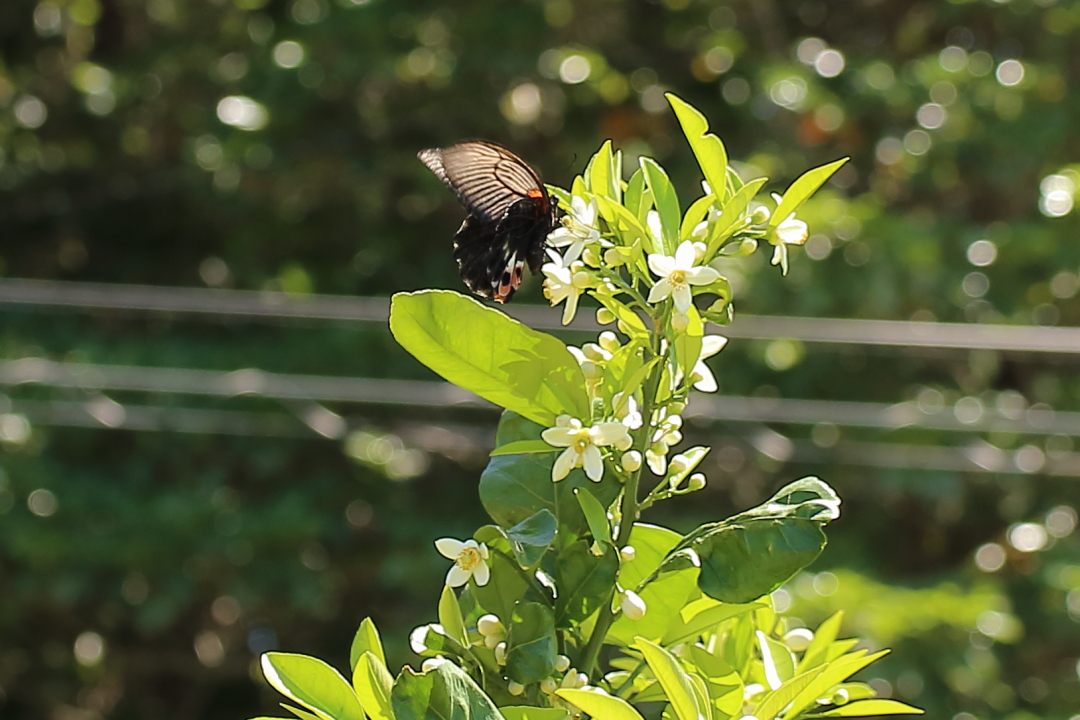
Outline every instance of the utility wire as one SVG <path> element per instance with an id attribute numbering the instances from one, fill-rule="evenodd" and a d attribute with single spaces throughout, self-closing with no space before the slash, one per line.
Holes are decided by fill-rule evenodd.
<path id="1" fill-rule="evenodd" d="M 225 397 L 249 395 L 290 402 L 297 401 L 388 405 L 433 408 L 469 407 L 495 409 L 494 405 L 450 383 L 435 381 L 412 381 L 270 373 L 252 368 L 230 372 L 192 369 L 65 363 L 33 358 L 0 362 L 0 386 L 13 387 L 28 384 L 96 392 L 127 391 Z M 695 394 L 686 412 L 686 417 L 749 423 L 818 424 L 884 429 L 912 428 L 965 432 L 1004 432 L 1046 435 L 1059 434 L 1080 436 L 1080 413 L 1055 411 L 1045 405 L 1035 405 L 1023 411 L 1007 413 L 992 407 L 958 415 L 950 406 L 925 411 L 912 401 L 898 404 L 733 396 L 710 396 Z"/>
<path id="2" fill-rule="evenodd" d="M 323 295 L 291 295 L 279 292 L 86 283 L 0 278 L 0 304 L 75 310 L 114 310 L 202 315 L 206 316 L 349 321 L 385 325 L 389 315 L 389 300 L 385 298 Z M 731 338 L 748 339 L 786 338 L 809 343 L 968 350 L 982 349 L 1023 353 L 1049 353 L 1080 356 L 1080 328 L 951 323 L 740 315 L 729 326 L 711 326 L 710 330 Z M 565 329 L 559 322 L 560 313 L 547 307 L 512 304 L 503 309 L 533 328 L 596 332 L 601 328 L 588 313 L 582 313 Z"/>

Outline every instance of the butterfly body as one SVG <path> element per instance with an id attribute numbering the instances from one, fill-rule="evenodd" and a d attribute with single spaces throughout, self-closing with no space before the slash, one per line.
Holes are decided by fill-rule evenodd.
<path id="1" fill-rule="evenodd" d="M 547 193 L 537 173 L 509 150 L 493 143 L 481 141 L 468 141 L 442 149 L 428 149 L 418 153 L 419 159 L 454 192 L 469 213 L 456 234 L 453 254 L 464 282 L 476 294 L 502 302 L 509 301 L 521 283 L 525 265 L 536 275 L 543 263 L 546 238 L 556 223 L 557 204 Z"/>

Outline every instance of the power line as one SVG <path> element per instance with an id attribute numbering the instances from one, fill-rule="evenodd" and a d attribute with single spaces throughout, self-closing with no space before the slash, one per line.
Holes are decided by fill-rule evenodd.
<path id="1" fill-rule="evenodd" d="M 138 392 L 225 397 L 251 395 L 292 403 L 347 403 L 435 408 L 472 407 L 494 409 L 494 405 L 450 383 L 438 381 L 413 381 L 271 373 L 253 368 L 229 372 L 193 369 L 65 363 L 33 358 L 0 362 L 0 386 L 13 387 L 28 384 L 93 392 Z M 971 408 L 969 413 L 958 413 L 946 406 L 924 410 L 912 402 L 896 404 L 734 396 L 709 396 L 698 394 L 693 396 L 685 416 L 744 423 L 820 424 L 881 429 L 913 428 L 959 432 L 1004 432 L 1045 435 L 1059 434 L 1080 436 L 1080 412 L 1058 412 L 1045 405 L 1035 405 L 1023 411 L 1006 413 L 995 408 Z"/>
<path id="2" fill-rule="evenodd" d="M 75 310 L 114 310 L 136 312 L 160 312 L 225 317 L 245 317 L 271 320 L 294 319 L 343 321 L 386 324 L 389 313 L 389 300 L 385 298 L 320 295 L 291 295 L 279 292 L 65 282 L 21 279 L 0 279 L 0 304 Z M 730 326 L 712 326 L 710 331 L 741 339 L 765 339 L 786 338 L 809 343 L 965 350 L 992 350 L 1025 353 L 1050 353 L 1074 356 L 1080 355 L 1080 328 L 950 323 L 749 315 L 742 314 Z M 559 322 L 560 313 L 547 307 L 514 304 L 504 308 L 509 314 L 538 329 L 595 332 L 601 328 L 588 313 L 582 313 L 565 329 Z"/>

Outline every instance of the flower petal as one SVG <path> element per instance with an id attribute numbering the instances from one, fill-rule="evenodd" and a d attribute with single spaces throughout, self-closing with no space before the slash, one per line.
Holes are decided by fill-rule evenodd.
<path id="1" fill-rule="evenodd" d="M 490 578 L 490 569 L 486 562 L 479 562 L 474 568 L 472 574 L 473 578 L 477 585 L 482 586 L 487 584 Z"/>
<path id="2" fill-rule="evenodd" d="M 464 585 L 472 574 L 472 572 L 464 569 L 455 564 L 450 569 L 446 577 L 445 584 L 450 587 L 455 588 Z"/>
<path id="3" fill-rule="evenodd" d="M 572 321 L 576 313 L 580 292 L 577 288 L 573 288 L 567 295 L 567 299 L 562 318 L 562 324 L 567 325 Z"/>
<path id="4" fill-rule="evenodd" d="M 689 285 L 681 284 L 673 290 L 674 303 L 677 310 L 681 313 L 685 314 L 691 305 L 692 301 L 692 294 Z"/>
<path id="5" fill-rule="evenodd" d="M 684 241 L 677 249 L 674 257 L 675 267 L 682 270 L 688 270 L 694 266 L 695 253 L 692 241 Z"/>
<path id="6" fill-rule="evenodd" d="M 542 439 L 549 444 L 556 447 L 569 447 L 573 442 L 573 436 L 575 431 L 569 427 L 554 427 L 543 430 L 541 434 Z"/>
<path id="7" fill-rule="evenodd" d="M 694 374 L 701 378 L 694 383 L 693 387 L 702 392 L 715 392 L 719 389 L 714 375 L 705 363 L 699 361 L 693 370 Z"/>
<path id="8" fill-rule="evenodd" d="M 693 285 L 707 285 L 717 280 L 720 276 L 719 272 L 712 268 L 707 266 L 694 267 L 686 271 L 686 283 Z"/>
<path id="9" fill-rule="evenodd" d="M 554 464 L 552 470 L 552 478 L 553 482 L 558 482 L 565 478 L 576 465 L 579 456 L 572 448 L 568 448 L 559 455 Z"/>
<path id="10" fill-rule="evenodd" d="M 726 345 L 728 341 L 728 337 L 717 335 L 705 335 L 702 339 L 702 348 L 700 357 L 703 359 L 714 356 L 722 350 Z"/>
<path id="11" fill-rule="evenodd" d="M 623 436 L 627 435 L 627 430 L 626 426 L 618 422 L 604 422 L 598 424 L 593 427 L 593 443 L 598 446 L 611 445 L 619 441 Z"/>
<path id="12" fill-rule="evenodd" d="M 449 538 L 442 538 L 435 541 L 435 545 L 439 553 L 449 560 L 456 560 L 467 545 L 460 540 Z"/>
<path id="13" fill-rule="evenodd" d="M 657 303 L 669 297 L 673 289 L 673 285 L 665 276 L 655 284 L 651 289 L 646 302 L 653 303 Z"/>
<path id="14" fill-rule="evenodd" d="M 660 254 L 649 254 L 647 259 L 650 270 L 658 277 L 665 278 L 673 272 L 676 266 L 674 258 Z"/>
<path id="15" fill-rule="evenodd" d="M 599 449 L 594 445 L 589 445 L 581 455 L 585 471 L 591 481 L 598 482 L 602 479 L 603 471 L 603 460 Z"/>

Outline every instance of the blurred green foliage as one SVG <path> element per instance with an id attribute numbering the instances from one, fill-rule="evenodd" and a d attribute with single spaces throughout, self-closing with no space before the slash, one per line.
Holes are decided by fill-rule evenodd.
<path id="1" fill-rule="evenodd" d="M 556 183 L 571 177 L 602 140 L 663 161 L 684 197 L 694 197 L 695 165 L 662 96 L 670 88 L 704 111 L 748 179 L 766 173 L 782 188 L 800 170 L 849 154 L 853 159 L 802 212 L 813 234 L 785 280 L 758 254 L 730 271 L 739 312 L 1052 325 L 1080 324 L 1076 148 L 1075 50 L 1080 3 L 1063 0 L 944 2 L 603 1 L 179 0 L 6 0 L 0 4 L 0 266 L 6 276 L 372 295 L 432 286 L 460 288 L 448 247 L 462 211 L 414 157 L 417 150 L 475 136 L 506 143 Z M 357 620 L 371 614 L 386 634 L 391 666 L 407 661 L 404 636 L 425 614 L 445 570 L 430 539 L 462 536 L 482 522 L 474 488 L 495 420 L 483 412 L 426 411 L 364 408 L 363 432 L 342 446 L 323 440 L 27 427 L 13 413 L 0 422 L 0 714 L 5 718 L 236 718 L 273 710 L 271 693 L 251 678 L 253 654 L 275 646 L 343 661 Z M 730 442 L 708 459 L 710 517 L 751 506 L 780 485 L 774 475 L 820 474 L 838 489 L 849 509 L 815 569 L 784 591 L 808 623 L 847 608 L 847 631 L 896 648 L 867 681 L 942 718 L 1070 718 L 1080 706 L 1080 541 L 1073 530 L 1080 493 L 1073 478 L 1042 476 L 1040 460 L 1069 453 L 1075 438 L 990 433 L 981 438 L 1008 453 L 1026 453 L 1028 473 L 966 473 L 845 465 L 829 451 L 850 440 L 960 446 L 958 434 L 826 427 L 777 429 L 820 449 L 828 465 L 785 462 L 754 451 L 746 426 L 712 424 L 686 430 Z M 6 308 L 0 319 L 0 354 L 83 362 L 428 379 L 383 333 L 328 323 L 200 322 L 160 315 L 36 313 Z M 782 340 L 734 342 L 714 364 L 724 393 L 949 405 L 966 396 L 986 407 L 1042 404 L 1067 412 L 1080 405 L 1075 361 L 1049 356 L 822 347 Z M 119 392 L 119 402 L 267 412 L 278 405 L 258 398 L 196 400 Z M 88 400 L 86 392 L 11 388 L 12 401 Z M 668 524 L 685 529 L 700 521 L 695 503 L 676 504 Z M 541 303 L 535 280 L 518 297 Z"/>

